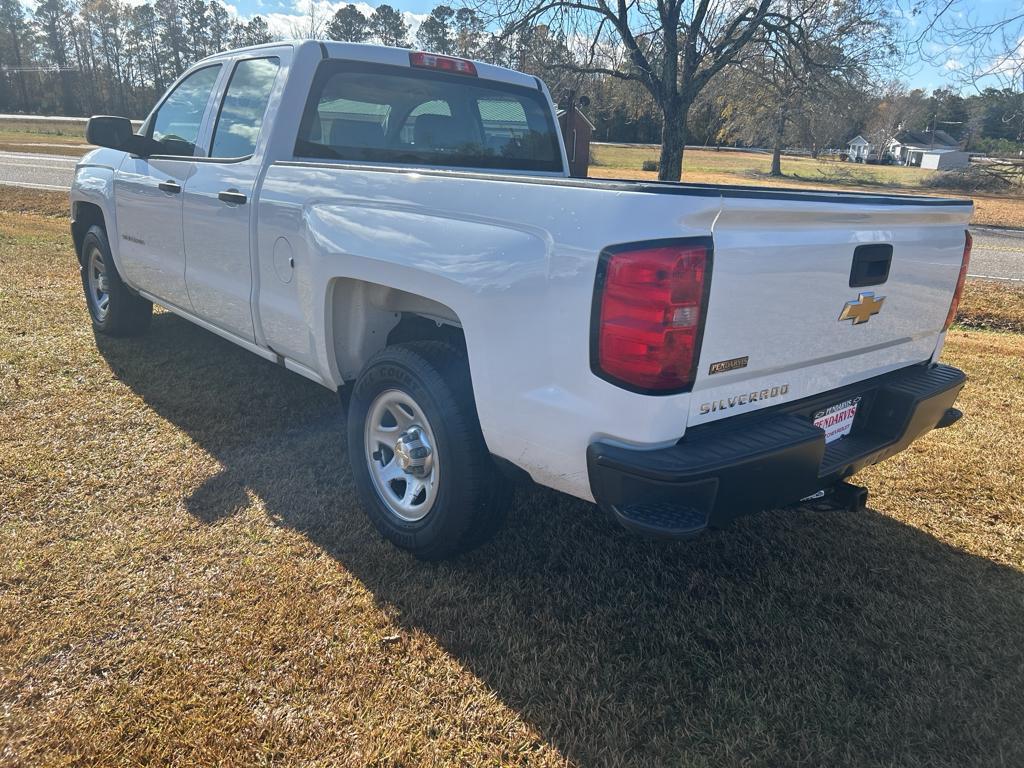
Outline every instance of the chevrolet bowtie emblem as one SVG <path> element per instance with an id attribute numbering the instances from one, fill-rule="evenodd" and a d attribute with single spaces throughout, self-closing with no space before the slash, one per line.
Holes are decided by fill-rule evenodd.
<path id="1" fill-rule="evenodd" d="M 847 301 L 838 319 L 841 321 L 852 320 L 853 325 L 866 323 L 870 317 L 879 313 L 886 297 L 875 297 L 873 292 L 861 292 L 857 300 Z"/>

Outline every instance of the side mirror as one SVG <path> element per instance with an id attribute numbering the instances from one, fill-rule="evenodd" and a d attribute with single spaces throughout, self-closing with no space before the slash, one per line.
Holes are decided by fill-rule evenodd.
<path id="1" fill-rule="evenodd" d="M 162 148 L 159 143 L 145 136 L 135 134 L 131 121 L 127 118 L 122 117 L 100 115 L 91 117 L 87 123 L 86 132 L 86 141 L 95 145 L 123 151 L 142 156 L 158 153 Z"/>

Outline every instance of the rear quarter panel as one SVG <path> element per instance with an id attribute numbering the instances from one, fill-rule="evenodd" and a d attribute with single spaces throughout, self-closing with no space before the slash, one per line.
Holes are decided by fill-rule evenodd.
<path id="1" fill-rule="evenodd" d="M 536 481 L 583 498 L 591 499 L 585 459 L 586 446 L 599 437 L 652 446 L 673 443 L 685 429 L 688 395 L 653 397 L 632 394 L 594 376 L 590 368 L 590 318 L 598 254 L 607 245 L 651 238 L 709 235 L 721 201 L 712 196 L 680 198 L 606 189 L 542 184 L 524 181 L 381 171 L 348 166 L 276 164 L 267 173 L 259 203 L 260 314 L 268 342 L 278 352 L 287 347 L 299 362 L 317 370 L 325 380 L 340 382 L 343 376 L 334 359 L 328 313 L 332 280 L 351 278 L 404 290 L 444 304 L 457 315 L 465 334 L 480 423 L 490 451 L 526 469 Z M 272 257 L 283 237 L 295 260 L 294 279 L 283 283 Z"/>

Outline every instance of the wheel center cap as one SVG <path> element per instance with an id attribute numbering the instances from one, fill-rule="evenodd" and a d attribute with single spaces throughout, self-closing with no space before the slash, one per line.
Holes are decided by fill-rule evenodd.
<path id="1" fill-rule="evenodd" d="M 432 460 L 432 451 L 421 430 L 414 427 L 401 435 L 398 439 L 394 448 L 394 457 L 400 468 L 407 474 L 421 477 L 430 473 Z"/>

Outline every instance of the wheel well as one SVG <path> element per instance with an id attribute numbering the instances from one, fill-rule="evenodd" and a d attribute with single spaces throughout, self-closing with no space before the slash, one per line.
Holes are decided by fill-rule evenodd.
<path id="1" fill-rule="evenodd" d="M 446 305 L 431 299 L 387 286 L 354 279 L 340 278 L 334 281 L 330 304 L 331 314 L 330 325 L 336 367 L 345 381 L 354 379 L 372 355 L 387 345 L 418 340 L 441 340 L 465 350 L 465 342 L 461 322 L 456 313 Z"/>
<path id="2" fill-rule="evenodd" d="M 465 350 L 465 338 L 461 326 L 436 321 L 424 316 L 409 312 L 404 312 L 397 324 L 389 333 L 387 337 L 387 345 L 424 340 L 435 340 L 445 342 L 458 349 Z"/>
<path id="3" fill-rule="evenodd" d="M 81 258 L 81 248 L 85 235 L 94 224 L 105 228 L 105 222 L 102 210 L 98 205 L 86 202 L 76 202 L 73 207 L 72 232 L 76 254 Z"/>

